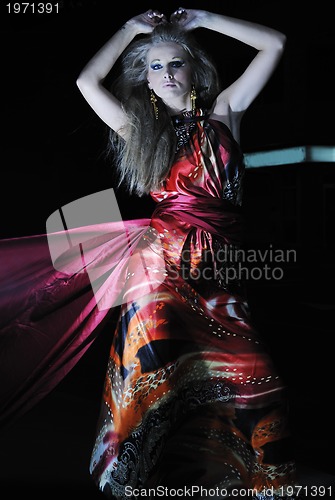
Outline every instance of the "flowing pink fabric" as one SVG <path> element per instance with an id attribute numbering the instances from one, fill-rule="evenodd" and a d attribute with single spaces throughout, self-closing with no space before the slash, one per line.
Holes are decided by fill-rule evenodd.
<path id="1" fill-rule="evenodd" d="M 141 220 L 106 224 L 67 230 L 53 235 L 40 235 L 0 240 L 0 421 L 2 425 L 19 417 L 32 407 L 55 387 L 79 360 L 93 342 L 108 316 L 111 307 L 116 303 L 124 285 L 127 263 L 141 236 L 147 229 L 150 220 Z M 51 261 L 50 243 L 57 254 L 56 247 L 63 248 L 70 235 L 72 246 L 60 256 L 61 263 Z M 96 288 L 101 293 L 93 293 L 90 271 L 93 267 L 95 272 Z M 106 289 L 108 289 L 108 304 L 99 307 L 99 302 L 106 300 Z M 83 262 L 81 242 L 85 241 L 84 256 L 88 262 Z"/>
<path id="2" fill-rule="evenodd" d="M 111 308 L 122 303 L 118 299 L 123 289 L 129 260 L 138 243 L 150 224 L 150 218 L 115 223 L 109 223 L 73 229 L 49 235 L 40 235 L 9 239 L 0 241 L 0 275 L 1 279 L 0 302 L 0 424 L 14 420 L 32 407 L 52 390 L 75 365 L 90 346 L 103 326 Z M 224 211 L 225 201 L 215 198 L 194 198 L 189 196 L 177 195 L 157 203 L 152 219 L 167 214 L 180 215 L 185 223 L 221 236 L 227 243 L 240 240 L 241 228 L 238 213 Z M 97 282 L 100 294 L 92 289 L 92 274 Z M 59 258 L 52 262 L 50 247 Z M 71 246 L 64 252 L 65 244 L 70 238 Z M 207 220 L 203 220 L 204 209 L 209 216 Z M 84 245 L 84 261 L 82 249 Z"/>

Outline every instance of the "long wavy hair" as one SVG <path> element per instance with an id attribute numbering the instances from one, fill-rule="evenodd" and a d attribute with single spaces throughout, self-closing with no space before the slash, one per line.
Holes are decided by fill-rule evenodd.
<path id="1" fill-rule="evenodd" d="M 205 110 L 210 109 L 220 90 L 220 85 L 218 72 L 212 60 L 190 33 L 182 30 L 177 26 L 170 23 L 162 23 L 157 26 L 150 35 L 146 35 L 132 42 L 122 56 L 120 73 L 112 85 L 110 90 L 120 101 L 127 118 L 125 130 L 126 140 L 113 131 L 109 130 L 108 145 L 106 151 L 107 157 L 111 155 L 117 170 L 119 185 L 124 185 L 129 193 L 141 196 L 161 188 L 163 182 L 167 175 L 175 157 L 176 149 L 176 135 L 172 120 L 162 100 L 157 95 L 158 118 L 156 118 L 150 98 L 150 92 L 147 79 L 148 68 L 147 53 L 152 46 L 164 42 L 173 42 L 181 45 L 188 55 L 191 66 L 192 83 L 195 88 L 197 96 L 196 106 Z"/>

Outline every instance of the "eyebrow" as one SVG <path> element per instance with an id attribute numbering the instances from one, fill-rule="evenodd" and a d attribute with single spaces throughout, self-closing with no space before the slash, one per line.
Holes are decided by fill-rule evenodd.
<path id="1" fill-rule="evenodd" d="M 173 59 L 171 60 L 178 59 L 183 59 L 181 60 L 185 59 L 184 57 L 180 56 L 175 56 L 171 58 Z M 162 60 L 158 59 L 155 59 L 151 61 L 151 64 L 156 62 L 160 62 Z"/>

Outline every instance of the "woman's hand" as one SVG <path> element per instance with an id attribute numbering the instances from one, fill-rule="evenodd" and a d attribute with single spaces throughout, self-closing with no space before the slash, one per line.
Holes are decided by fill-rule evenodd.
<path id="1" fill-rule="evenodd" d="M 170 22 L 173 24 L 178 25 L 186 31 L 193 30 L 202 26 L 203 25 L 203 21 L 207 15 L 206 11 L 200 10 L 190 9 L 186 9 L 180 6 L 175 12 L 171 14 L 170 18 Z"/>
<path id="2" fill-rule="evenodd" d="M 179 26 L 186 31 L 190 31 L 202 26 L 208 14 L 207 12 L 202 10 L 188 9 L 181 7 L 179 7 L 175 12 L 171 14 L 169 21 L 164 14 L 155 9 L 150 9 L 145 12 L 134 17 L 129 20 L 125 25 L 135 25 L 138 31 L 142 33 L 151 33 L 158 24 L 171 22 L 171 23 Z"/>
<path id="3" fill-rule="evenodd" d="M 153 9 L 149 9 L 149 10 L 130 19 L 126 24 L 135 24 L 141 33 L 151 33 L 158 24 L 164 23 L 168 22 L 164 14 L 161 13 L 157 10 Z"/>

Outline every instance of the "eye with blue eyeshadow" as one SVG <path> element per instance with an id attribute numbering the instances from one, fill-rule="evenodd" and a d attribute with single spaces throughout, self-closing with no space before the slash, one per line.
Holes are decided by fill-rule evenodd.
<path id="1" fill-rule="evenodd" d="M 172 67 L 178 68 L 184 66 L 185 64 L 186 63 L 182 60 L 177 60 L 179 61 L 174 61 L 170 63 Z"/>
<path id="2" fill-rule="evenodd" d="M 178 61 L 173 61 L 168 65 L 174 68 L 179 68 L 185 65 L 185 61 L 183 60 L 176 60 Z M 155 71 L 163 68 L 163 65 L 160 63 L 154 63 L 150 65 L 150 68 Z"/>
<path id="3" fill-rule="evenodd" d="M 158 63 L 157 63 L 150 65 L 150 68 L 154 70 L 157 70 L 162 69 L 162 65 Z"/>

